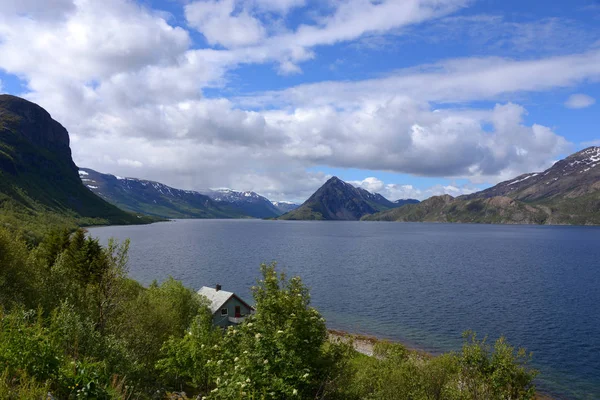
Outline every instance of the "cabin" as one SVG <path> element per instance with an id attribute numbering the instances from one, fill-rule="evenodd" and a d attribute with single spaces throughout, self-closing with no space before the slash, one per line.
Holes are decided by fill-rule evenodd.
<path id="1" fill-rule="evenodd" d="M 221 285 L 217 284 L 215 288 L 203 286 L 197 293 L 206 297 L 211 303 L 209 306 L 213 316 L 213 324 L 225 328 L 231 325 L 240 324 L 246 317 L 254 312 L 254 308 L 234 293 L 222 290 Z"/>

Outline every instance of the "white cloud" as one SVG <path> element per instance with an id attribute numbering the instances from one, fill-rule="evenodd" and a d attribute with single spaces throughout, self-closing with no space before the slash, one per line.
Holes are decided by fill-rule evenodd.
<path id="1" fill-rule="evenodd" d="M 199 1 L 185 5 L 185 12 L 186 18 L 189 24 L 203 34 L 211 45 L 219 44 L 228 47 L 246 46 L 257 43 L 263 39 L 266 33 L 265 29 L 259 20 L 249 14 L 247 10 L 236 13 L 236 4 L 234 0 L 209 0 L 207 1 Z"/>
<path id="2" fill-rule="evenodd" d="M 45 0 L 42 7 L 39 0 L 0 0 L 0 14 L 15 14 L 45 21 L 63 17 L 65 13 L 73 11 L 75 8 L 74 0 Z"/>
<path id="3" fill-rule="evenodd" d="M 375 177 L 368 177 L 361 181 L 350 181 L 351 184 L 357 187 L 360 187 L 374 193 L 378 193 L 392 201 L 400 199 L 412 199 L 423 200 L 432 196 L 436 196 L 444 194 L 448 194 L 454 197 L 475 192 L 480 189 L 472 187 L 449 185 L 436 185 L 423 189 L 416 188 L 412 185 L 408 184 L 404 184 L 386 183 Z"/>
<path id="4" fill-rule="evenodd" d="M 584 142 L 583 141 L 580 145 L 585 148 L 587 147 L 596 146 L 600 146 L 600 139 L 595 139 L 597 140 L 593 140 Z"/>
<path id="5" fill-rule="evenodd" d="M 278 6 L 285 11 L 304 2 L 291 0 L 243 2 L 234 0 L 201 0 L 186 5 L 186 17 L 189 24 L 204 34 L 211 46 L 218 44 L 232 49 L 238 62 L 261 62 L 276 61 L 280 63 L 279 72 L 286 73 L 298 73 L 300 68 L 297 64 L 312 58 L 311 47 L 334 44 L 354 40 L 366 34 L 379 33 L 412 25 L 443 16 L 453 12 L 467 4 L 468 0 L 385 0 L 374 2 L 362 0 L 350 0 L 342 2 L 334 2 L 328 5 L 334 9 L 331 15 L 317 17 L 317 24 L 302 24 L 294 31 L 279 30 L 269 36 L 258 15 L 267 10 L 274 10 Z"/>
<path id="6" fill-rule="evenodd" d="M 101 80 L 114 74 L 139 69 L 148 65 L 174 62 L 189 47 L 189 38 L 187 32 L 180 28 L 174 28 L 148 10 L 128 1 L 110 0 L 99 2 L 91 0 L 80 0 L 75 3 L 75 7 L 62 15 L 63 18 L 56 21 L 44 21 L 20 14 L 14 15 L 0 13 L 0 67 L 11 73 L 27 76 L 31 87 L 35 89 L 36 85 L 45 86 L 46 82 L 71 81 L 75 82 Z M 44 10 L 52 7 L 40 7 L 39 2 L 36 8 L 32 3 L 31 8 Z"/>
<path id="7" fill-rule="evenodd" d="M 524 92 L 535 92 L 548 90 L 559 87 L 570 87 L 582 82 L 600 82 L 600 51 L 594 50 L 585 53 L 522 61 L 495 57 L 481 58 L 465 58 L 442 61 L 431 65 L 424 65 L 397 71 L 387 77 L 356 81 L 331 81 L 300 85 L 295 87 L 238 100 L 246 104 L 256 106 L 261 104 L 282 106 L 327 105 L 350 107 L 359 100 L 389 98 L 400 94 L 424 101 L 453 103 L 496 99 L 503 95 Z"/>
<path id="8" fill-rule="evenodd" d="M 486 109 L 470 109 L 455 103 L 492 99 L 525 91 L 541 91 L 600 79 L 600 52 L 596 50 L 568 56 L 522 61 L 500 58 L 465 58 L 401 70 L 386 77 L 355 82 L 322 82 L 238 99 L 202 98 L 202 89 L 223 83 L 224 75 L 241 63 L 277 63 L 280 74 L 299 73 L 301 63 L 316 56 L 312 48 L 397 29 L 448 14 L 464 4 L 463 0 L 350 1 L 332 3 L 333 13 L 290 32 L 257 29 L 241 38 L 238 34 L 258 22 L 262 12 L 285 12 L 302 3 L 293 1 L 209 2 L 188 4 L 197 28 L 230 50 L 193 49 L 186 30 L 169 25 L 162 15 L 129 1 L 56 1 L 57 10 L 35 14 L 32 1 L 12 2 L 13 13 L 0 13 L 0 68 L 25 79 L 31 91 L 25 95 L 47 109 L 70 130 L 75 163 L 114 174 L 157 180 L 186 190 L 220 186 L 250 189 L 277 199 L 302 201 L 325 180 L 324 174 L 308 172 L 307 168 L 321 165 L 391 171 L 420 175 L 467 178 L 474 182 L 493 182 L 540 169 L 569 149 L 569 143 L 547 126 L 523 123 L 524 107 L 499 99 L 499 105 Z M 443 193 L 458 194 L 470 189 L 450 185 L 418 190 L 408 185 L 380 183 L 390 199 Z M 226 20 L 227 29 L 218 32 L 202 23 L 208 14 Z M 454 103 L 438 110 L 434 104 L 439 102 Z M 378 181 L 366 181 L 365 185 L 378 186 Z"/>
<path id="9" fill-rule="evenodd" d="M 573 94 L 568 98 L 564 104 L 567 108 L 573 109 L 577 109 L 586 108 L 594 104 L 595 104 L 596 100 L 592 97 L 588 95 L 584 94 Z"/>
<path id="10" fill-rule="evenodd" d="M 254 0 L 258 9 L 268 12 L 276 12 L 282 14 L 286 14 L 292 9 L 304 6 L 306 4 L 306 0 Z"/>
<path id="11" fill-rule="evenodd" d="M 142 162 L 136 160 L 132 160 L 124 158 L 121 158 L 117 160 L 117 165 L 122 166 L 137 168 L 141 168 L 144 166 Z"/>

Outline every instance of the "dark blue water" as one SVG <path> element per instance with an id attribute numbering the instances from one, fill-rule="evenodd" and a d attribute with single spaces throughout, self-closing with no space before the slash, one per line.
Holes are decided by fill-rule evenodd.
<path id="1" fill-rule="evenodd" d="M 313 303 L 327 319 L 329 327 L 399 340 L 429 351 L 438 352 L 461 348 L 461 332 L 471 329 L 492 339 L 504 334 L 512 345 L 525 347 L 533 353 L 535 367 L 540 370 L 539 387 L 561 399 L 600 399 L 600 227 L 559 227 L 349 222 L 316 222 L 237 220 L 179 220 L 144 226 L 106 227 L 89 229 L 104 242 L 110 237 L 131 239 L 130 275 L 145 284 L 171 276 L 194 288 L 221 283 L 224 288 L 251 300 L 250 289 L 259 274 L 259 263 L 277 260 L 281 270 L 301 277 L 311 290 Z"/>

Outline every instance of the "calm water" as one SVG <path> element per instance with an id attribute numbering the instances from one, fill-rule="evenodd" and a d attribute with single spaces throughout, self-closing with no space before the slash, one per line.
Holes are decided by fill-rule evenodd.
<path id="1" fill-rule="evenodd" d="M 282 271 L 300 275 L 311 290 L 313 303 L 327 319 L 329 327 L 399 340 L 429 351 L 437 352 L 461 348 L 461 332 L 470 328 L 493 339 L 504 334 L 511 344 L 525 347 L 534 353 L 535 367 L 541 371 L 539 386 L 563 399 L 600 399 L 600 227 L 558 227 L 348 222 L 311 222 L 244 220 L 178 220 L 145 226 L 107 227 L 89 229 L 104 242 L 110 237 L 132 240 L 130 255 L 130 274 L 145 284 L 171 276 L 194 288 L 221 283 L 224 288 L 251 300 L 249 288 L 259 275 L 259 263 L 277 260 Z"/>

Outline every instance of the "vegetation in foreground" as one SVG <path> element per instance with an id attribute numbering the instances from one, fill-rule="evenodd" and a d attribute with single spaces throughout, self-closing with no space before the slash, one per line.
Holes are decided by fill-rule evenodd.
<path id="1" fill-rule="evenodd" d="M 35 248 L 0 226 L 0 399 L 154 399 L 173 398 L 245 399 L 532 399 L 535 391 L 532 381 L 536 373 L 528 367 L 529 356 L 522 350 L 516 351 L 501 338 L 492 346 L 468 332 L 461 352 L 428 357 L 409 351 L 400 344 L 378 343 L 373 358 L 354 352 L 350 344 L 329 341 L 324 319 L 310 304 L 309 292 L 298 277 L 289 279 L 275 271 L 275 265 L 261 265 L 261 277 L 253 289 L 257 313 L 240 325 L 223 331 L 212 326 L 206 300 L 173 279 L 143 287 L 127 276 L 127 242 L 103 247 L 82 232 L 52 231 Z"/>

